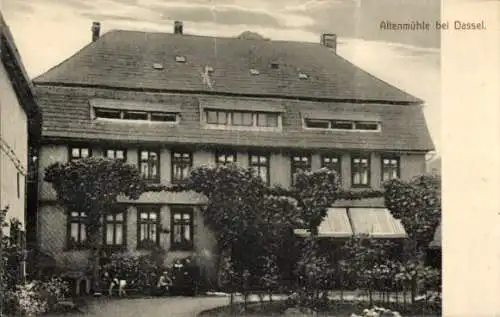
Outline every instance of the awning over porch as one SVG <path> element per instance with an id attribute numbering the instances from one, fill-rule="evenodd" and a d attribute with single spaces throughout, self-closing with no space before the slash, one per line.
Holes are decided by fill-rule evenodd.
<path id="1" fill-rule="evenodd" d="M 407 234 L 400 220 L 395 219 L 386 208 L 329 208 L 327 214 L 318 229 L 318 238 L 345 238 L 360 234 L 367 234 L 374 238 L 406 238 Z M 297 236 L 307 236 L 311 233 L 306 230 L 302 229 L 298 229 L 294 231 Z"/>
<path id="2" fill-rule="evenodd" d="M 348 215 L 351 220 L 352 228 L 354 234 L 367 234 L 375 238 L 406 238 L 407 236 L 406 232 L 400 220 L 395 219 L 386 208 L 349 208 Z"/>
<path id="3" fill-rule="evenodd" d="M 320 225 L 318 229 L 318 235 L 321 237 L 349 237 L 353 235 L 348 216 L 345 208 L 331 208 L 327 210 L 327 214 L 323 221 Z"/>
<path id="4" fill-rule="evenodd" d="M 442 235 L 441 230 L 441 225 L 440 223 L 436 229 L 433 239 L 429 245 L 429 248 L 432 249 L 441 249 L 441 245 Z"/>
<path id="5" fill-rule="evenodd" d="M 336 238 L 351 237 L 353 234 L 348 217 L 347 212 L 345 208 L 329 208 L 325 217 L 320 225 L 318 229 L 318 237 L 334 237 Z M 299 236 L 307 236 L 311 233 L 307 230 L 303 229 L 295 229 L 295 234 Z"/>

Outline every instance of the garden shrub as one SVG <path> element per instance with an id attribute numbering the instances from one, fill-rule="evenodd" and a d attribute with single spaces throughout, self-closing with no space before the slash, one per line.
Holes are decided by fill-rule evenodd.
<path id="1" fill-rule="evenodd" d="M 140 292 L 148 292 L 157 284 L 157 278 L 163 267 L 154 252 L 143 254 L 135 252 L 124 252 L 122 253 L 115 253 L 110 256 L 108 263 L 102 266 L 103 271 L 108 273 L 111 278 L 117 277 L 117 278 L 127 280 L 128 288 L 136 289 Z"/>
<path id="2" fill-rule="evenodd" d="M 35 280 L 23 285 L 18 285 L 15 289 L 7 291 L 3 297 L 4 303 L 4 309 L 6 313 L 15 316 L 36 316 L 44 313 L 53 311 L 56 309 L 58 302 L 65 298 L 64 294 L 68 291 L 68 284 L 59 278 L 53 278 L 47 281 L 41 281 Z"/>

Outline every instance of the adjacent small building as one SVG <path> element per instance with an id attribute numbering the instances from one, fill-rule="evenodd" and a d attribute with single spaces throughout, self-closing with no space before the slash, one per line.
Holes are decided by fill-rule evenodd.
<path id="1" fill-rule="evenodd" d="M 20 221 L 20 228 L 14 232 L 7 232 L 19 245 L 24 245 L 26 240 L 24 233 L 27 225 L 36 223 L 36 193 L 32 176 L 36 175 L 34 166 L 33 151 L 37 148 L 40 132 L 41 116 L 33 90 L 32 84 L 25 70 L 10 30 L 0 12 L 0 145 L 0 209 L 5 209 L 8 205 L 7 222 L 14 218 Z M 37 236 L 27 235 L 34 240 Z M 27 199 L 35 196 L 34 200 Z"/>
<path id="2" fill-rule="evenodd" d="M 182 22 L 175 22 L 173 34 L 116 30 L 100 35 L 100 23 L 93 23 L 90 43 L 72 56 L 34 80 L 44 117 L 39 162 L 39 175 L 42 180 L 45 168 L 55 162 L 64 162 L 90 156 L 101 156 L 123 160 L 138 167 L 146 181 L 168 185 L 183 182 L 192 168 L 203 165 L 234 163 L 257 170 L 265 182 L 287 187 L 291 185 L 294 173 L 299 170 L 315 170 L 326 166 L 341 174 L 343 189 L 380 189 L 383 181 L 393 178 L 409 179 L 425 172 L 425 156 L 433 147 L 423 114 L 421 101 L 360 69 L 337 54 L 335 34 L 322 35 L 319 43 L 273 41 L 254 37 L 232 38 L 184 35 Z M 204 224 L 200 210 L 207 198 L 195 193 L 147 192 L 136 201 L 120 200 L 121 211 L 103 218 L 103 245 L 108 251 L 129 250 L 142 252 L 151 242 L 167 251 L 165 261 L 197 253 L 215 254 L 217 250 L 212 233 Z M 70 271 L 85 272 L 88 268 L 88 250 L 86 231 L 86 216 L 59 206 L 51 184 L 40 182 L 37 235 L 39 249 L 54 258 L 58 266 Z M 366 199 L 357 201 L 338 201 L 319 230 L 321 236 L 344 237 L 357 233 L 367 233 L 384 238 L 401 238 L 406 236 L 404 229 L 385 209 L 383 199 Z"/>

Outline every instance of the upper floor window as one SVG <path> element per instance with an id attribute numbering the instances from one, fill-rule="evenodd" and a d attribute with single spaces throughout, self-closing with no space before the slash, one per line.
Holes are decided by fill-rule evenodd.
<path id="1" fill-rule="evenodd" d="M 237 159 L 237 155 L 235 152 L 225 151 L 217 151 L 216 154 L 215 161 L 216 159 L 216 164 L 221 165 L 229 164 L 233 164 L 236 163 Z"/>
<path id="2" fill-rule="evenodd" d="M 112 109 L 108 109 L 96 108 L 94 109 L 96 118 L 113 119 L 121 119 L 122 117 L 122 113 L 120 110 Z"/>
<path id="3" fill-rule="evenodd" d="M 253 114 L 249 112 L 236 112 L 236 111 L 231 113 L 232 117 L 231 118 L 232 125 L 239 126 L 253 126 Z"/>
<path id="4" fill-rule="evenodd" d="M 336 120 L 318 119 L 304 118 L 304 126 L 308 128 L 319 129 L 345 130 L 366 131 L 379 131 L 381 127 L 380 122 L 370 121 L 358 121 L 340 120 Z"/>
<path id="5" fill-rule="evenodd" d="M 228 124 L 228 113 L 224 111 L 207 111 L 206 114 L 206 120 L 208 124 L 224 125 Z"/>
<path id="6" fill-rule="evenodd" d="M 249 165 L 262 179 L 264 183 L 269 185 L 270 181 L 269 161 L 269 157 L 268 155 L 256 154 L 250 154 L 249 159 Z"/>
<path id="7" fill-rule="evenodd" d="M 382 181 L 385 181 L 398 178 L 400 177 L 400 159 L 397 157 L 382 157 Z"/>
<path id="8" fill-rule="evenodd" d="M 193 215 L 193 209 L 185 207 L 171 207 L 171 246 L 173 250 L 189 250 L 193 248 L 193 232 L 194 228 Z"/>
<path id="9" fill-rule="evenodd" d="M 160 206 L 137 206 L 138 212 L 138 248 L 145 248 L 147 244 L 154 245 L 159 245 L 160 241 Z"/>
<path id="10" fill-rule="evenodd" d="M 158 181 L 160 176 L 159 173 L 159 152 L 150 150 L 139 150 L 139 163 L 140 171 L 142 176 L 145 180 L 154 181 Z"/>
<path id="11" fill-rule="evenodd" d="M 128 120 L 147 120 L 148 118 L 148 114 L 147 112 L 139 111 L 124 111 L 123 118 L 123 119 Z"/>
<path id="12" fill-rule="evenodd" d="M 126 161 L 126 150 L 122 149 L 108 149 L 106 150 L 105 151 L 105 157 L 109 159 L 119 159 L 125 161 Z"/>
<path id="13" fill-rule="evenodd" d="M 337 172 L 337 173 L 340 177 L 341 173 L 341 157 L 338 155 L 323 155 L 321 158 L 321 167 L 323 168 L 327 168 Z"/>
<path id="14" fill-rule="evenodd" d="M 173 113 L 151 113 L 150 117 L 151 121 L 170 122 L 176 122 L 177 120 L 177 114 Z"/>
<path id="15" fill-rule="evenodd" d="M 370 161 L 369 156 L 362 155 L 352 156 L 351 161 L 352 185 L 354 187 L 364 187 L 370 185 Z"/>
<path id="16" fill-rule="evenodd" d="M 67 245 L 68 249 L 83 248 L 87 246 L 87 214 L 83 212 L 70 212 L 68 216 L 67 239 Z"/>
<path id="17" fill-rule="evenodd" d="M 295 183 L 295 174 L 300 171 L 306 172 L 311 170 L 311 156 L 309 155 L 294 155 L 293 157 L 292 155 L 291 165 L 292 183 Z"/>
<path id="18" fill-rule="evenodd" d="M 192 153 L 183 151 L 173 151 L 171 160 L 172 164 L 172 183 L 178 183 L 184 181 L 188 177 L 192 167 Z"/>
<path id="19" fill-rule="evenodd" d="M 276 113 L 257 113 L 257 126 L 262 127 L 278 127 L 278 116 L 280 116 Z"/>
<path id="20" fill-rule="evenodd" d="M 108 246 L 126 246 L 126 211 L 119 211 L 121 212 L 116 212 L 105 215 L 103 223 L 104 244 Z"/>
<path id="21" fill-rule="evenodd" d="M 240 127 L 277 128 L 279 125 L 279 114 L 272 112 L 262 112 L 240 111 L 216 110 L 205 110 L 206 124 L 221 125 Z"/>
<path id="22" fill-rule="evenodd" d="M 94 112 L 95 118 L 106 119 L 130 120 L 139 121 L 167 122 L 177 122 L 179 117 L 177 112 L 172 112 L 151 111 L 141 110 L 128 110 L 112 109 L 104 108 L 98 107 L 100 108 L 93 108 Z"/>
<path id="23" fill-rule="evenodd" d="M 70 159 L 73 160 L 79 159 L 86 158 L 91 156 L 91 149 L 87 147 L 71 147 L 70 150 Z"/>

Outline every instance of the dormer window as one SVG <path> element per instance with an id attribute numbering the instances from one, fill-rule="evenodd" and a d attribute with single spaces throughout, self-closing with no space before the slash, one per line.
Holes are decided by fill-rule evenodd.
<path id="1" fill-rule="evenodd" d="M 308 79 L 309 76 L 307 74 L 303 73 L 299 73 L 298 75 L 299 79 Z"/>
<path id="2" fill-rule="evenodd" d="M 379 128 L 379 124 L 376 122 L 355 122 L 354 125 L 354 129 L 357 130 L 378 130 Z"/>
<path id="3" fill-rule="evenodd" d="M 250 74 L 253 75 L 259 75 L 260 73 L 260 71 L 256 69 L 250 69 Z"/>
<path id="4" fill-rule="evenodd" d="M 306 127 L 311 128 L 328 129 L 330 124 L 328 120 L 323 120 L 309 119 L 305 119 L 305 123 Z"/>
<path id="5" fill-rule="evenodd" d="M 186 57 L 184 56 L 176 56 L 176 62 L 181 63 L 185 63 L 186 61 Z"/>
<path id="6" fill-rule="evenodd" d="M 278 69 L 279 67 L 279 63 L 277 61 L 273 61 L 270 63 L 270 67 L 273 69 Z"/>
<path id="7" fill-rule="evenodd" d="M 148 114 L 147 112 L 137 111 L 125 111 L 124 114 L 123 118 L 126 120 L 148 120 Z"/>
<path id="8" fill-rule="evenodd" d="M 349 121 L 340 121 L 334 120 L 333 122 L 332 120 L 332 124 L 331 128 L 333 129 L 346 130 L 352 130 L 353 128 L 353 123 Z"/>
<path id="9" fill-rule="evenodd" d="M 153 63 L 153 69 L 159 70 L 163 70 L 164 69 L 163 65 L 159 63 L 155 63 L 154 65 Z"/>
<path id="10" fill-rule="evenodd" d="M 106 120 L 115 121 L 125 121 L 141 123 L 150 123 L 154 122 L 165 123 L 178 123 L 180 118 L 181 108 L 180 104 L 153 103 L 130 100 L 104 99 L 96 98 L 89 101 L 91 107 L 90 112 L 91 119 L 106 121 Z"/>
<path id="11" fill-rule="evenodd" d="M 177 120 L 177 114 L 173 113 L 151 113 L 151 121 L 170 122 L 176 122 Z"/>
<path id="12" fill-rule="evenodd" d="M 217 129 L 246 131 L 256 131 L 277 132 L 282 130 L 282 116 L 285 111 L 285 107 L 281 102 L 274 100 L 262 100 L 250 98 L 226 98 L 200 97 L 200 103 L 202 114 L 200 120 L 205 129 Z"/>
<path id="13" fill-rule="evenodd" d="M 331 130 L 356 131 L 381 131 L 381 122 L 379 121 L 362 120 L 358 119 L 351 115 L 351 120 L 347 119 L 350 115 L 337 115 L 338 119 L 335 118 L 336 114 L 332 115 L 321 113 L 311 114 L 306 112 L 302 113 L 303 119 L 303 123 L 305 128 L 314 129 Z"/>
<path id="14" fill-rule="evenodd" d="M 256 112 L 246 111 L 212 110 L 210 109 L 205 111 L 206 123 L 210 125 L 241 127 L 250 127 L 275 128 L 279 127 L 279 114 L 271 112 Z"/>
<path id="15" fill-rule="evenodd" d="M 96 118 L 115 119 L 121 119 L 121 113 L 119 110 L 111 109 L 107 109 L 95 108 L 95 114 Z"/>

